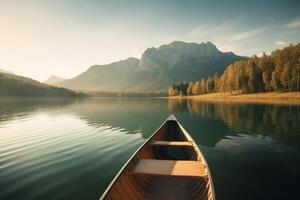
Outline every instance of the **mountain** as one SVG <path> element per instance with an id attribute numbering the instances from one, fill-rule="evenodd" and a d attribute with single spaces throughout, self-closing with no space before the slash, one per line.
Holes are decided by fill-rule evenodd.
<path id="1" fill-rule="evenodd" d="M 14 75 L 12 74 L 0 72 L 0 96 L 37 96 L 54 97 L 75 96 L 83 96 L 83 94 L 72 91 L 68 89 L 56 87 L 41 83 L 32 79 L 26 77 Z"/>
<path id="2" fill-rule="evenodd" d="M 53 75 L 51 76 L 42 83 L 50 84 L 54 84 L 60 82 L 67 80 L 66 79 Z"/>
<path id="3" fill-rule="evenodd" d="M 154 47 L 146 49 L 141 58 L 142 59 L 130 58 L 106 65 L 95 65 L 91 67 L 86 71 L 71 79 L 53 84 L 59 86 L 79 90 L 93 90 L 113 92 L 136 92 L 140 91 L 151 92 L 157 92 L 166 91 L 169 85 L 185 80 L 189 81 L 193 81 L 213 75 L 216 73 L 222 74 L 225 70 L 226 66 L 236 61 L 245 59 L 245 57 L 238 56 L 230 52 L 220 52 L 215 45 L 209 42 L 199 44 L 174 41 L 172 43 L 155 48 Z"/>
<path id="4" fill-rule="evenodd" d="M 131 81 L 131 74 L 133 74 L 137 71 L 139 64 L 139 60 L 134 58 L 129 58 L 126 60 L 117 62 L 106 65 L 95 65 L 91 67 L 86 71 L 74 78 L 61 82 L 54 84 L 55 85 L 78 90 L 105 91 L 114 91 L 114 92 L 118 91 L 126 85 L 129 85 Z"/>
<path id="5" fill-rule="evenodd" d="M 0 68 L 0 73 L 5 73 L 14 74 L 12 72 L 4 70 Z"/>

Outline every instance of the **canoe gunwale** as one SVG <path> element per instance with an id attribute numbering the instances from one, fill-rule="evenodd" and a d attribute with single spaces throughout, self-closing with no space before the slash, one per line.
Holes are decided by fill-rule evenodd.
<path id="1" fill-rule="evenodd" d="M 123 172 L 129 164 L 142 148 L 148 143 L 161 128 L 169 121 L 173 120 L 177 121 L 174 115 L 170 115 L 153 133 L 148 139 L 146 139 L 144 143 L 140 145 L 140 146 L 127 161 L 120 170 L 111 182 L 110 184 L 100 198 L 100 200 L 104 200 L 107 195 L 113 186 L 114 184 L 118 179 Z"/>
<path id="2" fill-rule="evenodd" d="M 207 172 L 208 177 L 210 182 L 212 198 L 213 200 L 217 199 L 215 197 L 214 185 L 213 184 L 211 173 L 209 167 L 205 158 L 202 152 L 195 141 L 194 140 L 188 133 L 182 125 L 176 120 L 180 128 L 184 134 L 188 139 L 188 140 L 192 141 L 195 145 L 193 145 L 193 146 L 198 153 L 201 158 L 202 161 L 205 165 Z"/>

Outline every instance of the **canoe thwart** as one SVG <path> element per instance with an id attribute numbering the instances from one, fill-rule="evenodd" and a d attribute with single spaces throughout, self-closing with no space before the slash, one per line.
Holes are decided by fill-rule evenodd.
<path id="1" fill-rule="evenodd" d="M 150 142 L 150 145 L 155 146 L 181 146 L 185 147 L 183 146 L 188 146 L 192 147 L 193 145 L 194 144 L 190 141 L 160 141 L 152 140 L 154 141 Z"/>
<path id="2" fill-rule="evenodd" d="M 171 176 L 176 176 L 195 177 L 203 177 L 205 176 L 205 172 L 204 165 L 200 162 L 196 161 L 174 160 L 166 160 L 146 159 L 142 159 L 137 161 L 137 163 L 133 169 L 132 173 L 135 174 L 146 174 L 150 175 Z"/>

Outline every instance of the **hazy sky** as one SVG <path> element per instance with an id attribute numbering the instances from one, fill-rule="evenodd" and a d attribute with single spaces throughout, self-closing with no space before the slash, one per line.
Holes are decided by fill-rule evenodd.
<path id="1" fill-rule="evenodd" d="M 73 77 L 94 64 L 105 64 L 132 56 L 139 58 L 147 47 L 158 46 L 176 40 L 195 42 L 201 42 L 212 41 L 221 51 L 232 51 L 236 54 L 250 56 L 254 54 L 260 54 L 264 51 L 269 52 L 274 49 L 286 46 L 290 43 L 300 43 L 300 1 L 290 1 L 286 0 L 276 1 L 267 0 L 247 1 L 221 0 L 217 1 L 167 0 L 114 0 L 103 1 L 73 0 L 66 1 L 60 0 L 0 0 L 0 68 L 22 75 L 28 76 L 41 81 L 53 74 L 66 78 Z"/>

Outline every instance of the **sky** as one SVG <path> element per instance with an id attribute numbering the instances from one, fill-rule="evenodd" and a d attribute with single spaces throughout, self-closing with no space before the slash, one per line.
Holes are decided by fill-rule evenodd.
<path id="1" fill-rule="evenodd" d="M 54 74 L 64 78 L 71 78 L 86 70 L 91 66 L 97 64 L 106 64 L 131 57 L 140 58 L 146 48 L 159 46 L 176 40 L 199 43 L 209 41 L 215 44 L 220 51 L 231 51 L 236 54 L 245 56 L 260 55 L 264 52 L 270 53 L 274 49 L 286 47 L 291 43 L 300 43 L 300 1 L 280 0 L 253 0 L 249 1 L 225 0 L 183 0 L 94 0 L 0 0 L 0 68 L 21 75 L 27 76 L 37 80 L 42 81 Z"/>

